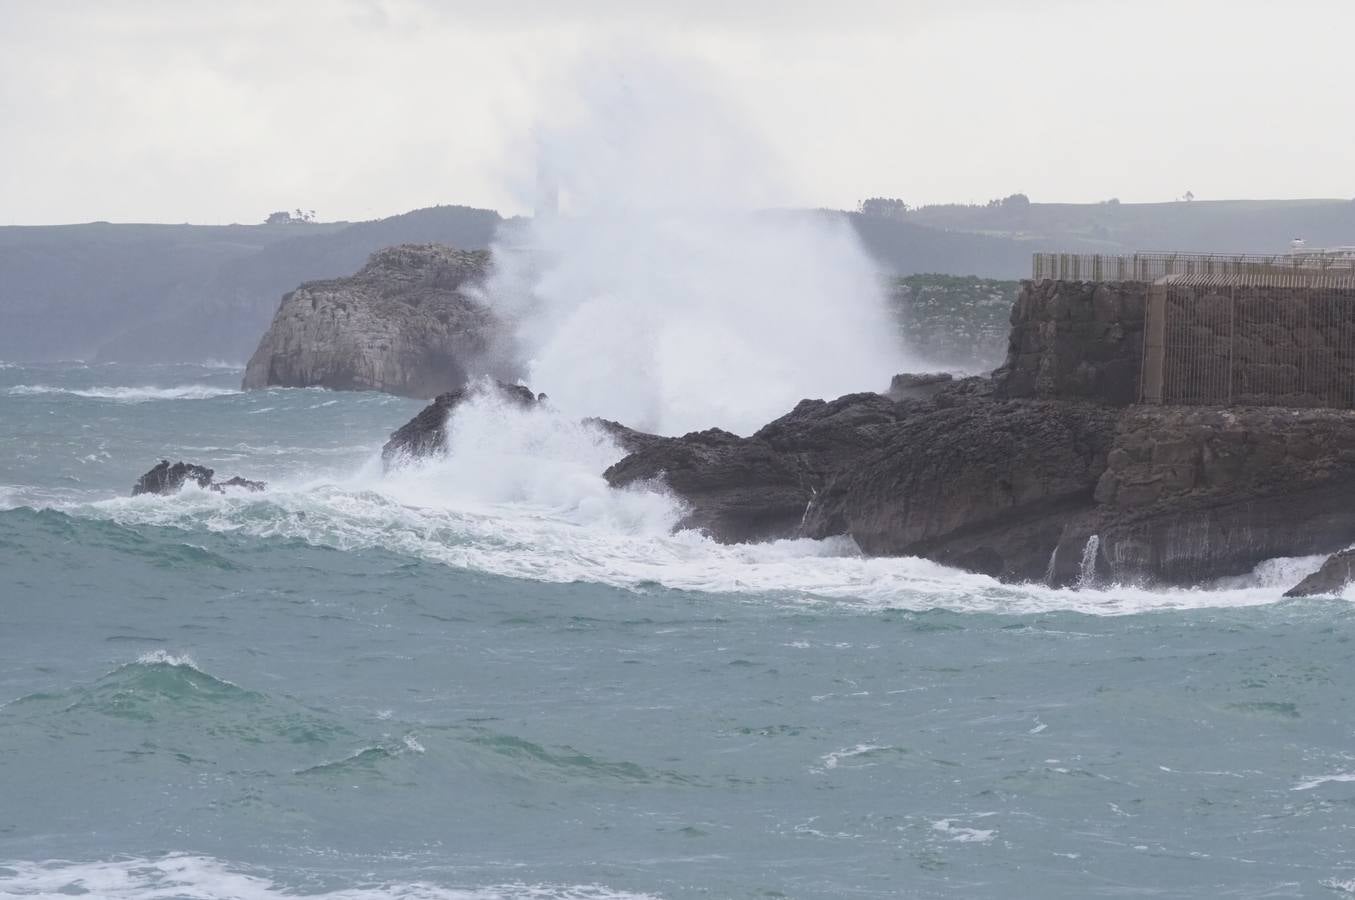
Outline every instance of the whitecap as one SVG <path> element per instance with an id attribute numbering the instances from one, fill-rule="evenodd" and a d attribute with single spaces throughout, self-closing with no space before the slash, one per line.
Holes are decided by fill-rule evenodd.
<path id="1" fill-rule="evenodd" d="M 1346 772 L 1316 777 L 1303 781 L 1295 785 L 1291 790 L 1296 791 L 1308 791 L 1329 783 L 1355 782 L 1355 772 Z"/>
<path id="2" fill-rule="evenodd" d="M 251 869 L 208 856 L 185 854 L 171 854 L 154 859 L 136 858 L 89 862 L 59 860 L 6 862 L 0 865 L 0 897 L 61 900 L 74 894 L 98 897 L 102 900 L 167 900 L 184 897 L 196 900 L 281 900 L 298 896 L 293 889 L 277 881 L 267 870 Z M 321 893 L 305 893 L 314 900 L 658 900 L 655 895 L 614 890 L 600 885 L 580 885 L 515 883 L 485 886 L 446 887 L 426 882 L 386 882 L 360 885 Z"/>
<path id="3" fill-rule="evenodd" d="M 137 403 L 160 400 L 200 400 L 238 394 L 239 390 L 193 384 L 170 387 L 138 386 L 98 386 L 86 389 L 79 389 L 37 384 L 39 385 L 18 385 L 7 389 L 8 394 L 18 396 L 47 395 L 51 394 L 73 396 L 91 399 L 102 399 L 120 402 Z"/>
<path id="4" fill-rule="evenodd" d="M 950 840 L 961 843 L 989 843 L 996 835 L 997 829 L 980 829 L 958 826 L 954 824 L 954 820 L 948 818 L 932 822 L 932 829 L 947 835 Z"/>

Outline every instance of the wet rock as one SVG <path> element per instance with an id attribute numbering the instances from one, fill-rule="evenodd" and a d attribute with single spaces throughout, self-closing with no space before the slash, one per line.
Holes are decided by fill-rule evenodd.
<path id="1" fill-rule="evenodd" d="M 1355 540 L 1355 411 L 1114 406 L 1070 400 L 1002 399 L 984 379 L 966 379 L 944 386 L 928 400 L 894 400 L 878 394 L 851 395 L 832 401 L 811 400 L 747 438 L 712 429 L 674 438 L 632 437 L 634 451 L 604 473 L 613 486 L 661 481 L 688 506 L 682 523 L 724 542 L 847 535 L 871 555 L 915 555 L 1007 580 L 1074 585 L 1092 576 L 1096 581 L 1193 585 L 1248 572 L 1267 558 L 1334 552 Z"/>
<path id="2" fill-rule="evenodd" d="M 1331 595 L 1339 595 L 1350 581 L 1355 580 L 1355 549 L 1347 549 L 1335 554 L 1328 558 L 1318 570 L 1305 578 L 1297 585 L 1286 593 L 1285 597 L 1301 597 Z"/>
<path id="3" fill-rule="evenodd" d="M 392 433 L 382 450 L 383 469 L 387 470 L 401 462 L 421 459 L 445 453 L 447 448 L 447 422 L 453 410 L 473 397 L 492 393 L 507 402 L 526 408 L 545 400 L 545 394 L 537 395 L 525 386 L 497 381 L 481 380 L 459 389 L 441 394 L 407 423 Z"/>
<path id="4" fill-rule="evenodd" d="M 898 374 L 892 377 L 886 396 L 894 400 L 919 399 L 929 399 L 954 382 L 954 376 L 948 373 L 925 373 L 923 374 Z"/>
<path id="5" fill-rule="evenodd" d="M 137 480 L 132 490 L 132 497 L 144 494 L 173 495 L 190 481 L 199 487 L 223 493 L 228 489 L 238 489 L 254 492 L 265 490 L 265 482 L 246 479 L 236 476 L 222 482 L 215 482 L 213 469 L 180 461 L 172 464 L 167 460 L 163 460 Z"/>

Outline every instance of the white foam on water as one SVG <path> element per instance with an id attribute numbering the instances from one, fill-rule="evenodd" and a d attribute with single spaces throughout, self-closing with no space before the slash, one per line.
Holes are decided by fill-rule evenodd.
<path id="1" fill-rule="evenodd" d="M 94 862 L 48 861 L 21 861 L 0 863 L 0 898 L 24 898 L 28 900 L 66 900 L 74 894 L 107 900 L 276 900 L 299 897 L 298 893 L 268 876 L 267 871 L 251 871 L 212 857 L 186 854 L 171 854 L 157 859 L 137 858 Z M 426 882 L 370 884 L 320 893 L 305 892 L 305 896 L 319 900 L 658 900 L 654 895 L 619 891 L 596 885 L 509 884 L 480 887 L 445 887 Z"/>
<path id="2" fill-rule="evenodd" d="M 932 829 L 948 836 L 950 840 L 961 843 L 987 843 L 993 840 L 997 833 L 996 829 L 978 829 L 954 825 L 954 819 L 947 818 L 932 822 Z"/>
<path id="3" fill-rule="evenodd" d="M 67 388 L 39 384 L 35 385 L 18 385 L 7 389 L 8 394 L 18 396 L 55 394 L 130 403 L 139 403 L 161 400 L 202 400 L 242 393 L 238 390 L 193 384 L 170 387 L 138 386 L 98 386 L 86 389 Z"/>
<path id="4" fill-rule="evenodd" d="M 1308 791 L 1329 783 L 1355 782 L 1355 772 L 1346 772 L 1317 777 L 1303 781 L 1295 785 L 1291 790 L 1296 791 Z"/>
<path id="5" fill-rule="evenodd" d="M 831 752 L 821 757 L 824 770 L 836 769 L 842 761 L 879 751 L 891 750 L 895 748 L 882 745 L 859 744 L 851 748 Z M 875 763 L 863 763 L 856 767 L 870 767 Z"/>
<path id="6" fill-rule="evenodd" d="M 202 671 L 191 657 L 186 654 L 175 654 L 168 651 L 158 649 L 140 654 L 136 659 L 136 663 L 142 665 L 163 665 L 187 668 L 197 671 Z"/>
<path id="7" fill-rule="evenodd" d="M 702 592 L 763 595 L 786 603 L 833 602 L 856 610 L 944 608 L 968 612 L 1034 613 L 1064 610 L 1111 616 L 1172 609 L 1241 607 L 1275 603 L 1300 576 L 1276 582 L 1271 565 L 1264 574 L 1223 589 L 1160 589 L 1107 585 L 1080 590 L 1009 584 L 916 558 L 866 558 L 848 538 L 723 545 L 692 531 L 672 532 L 684 512 L 681 504 L 658 485 L 621 490 L 611 489 L 600 473 L 625 454 L 605 433 L 555 409 L 522 409 L 487 395 L 460 406 L 449 423 L 449 455 L 383 474 L 376 458 L 345 479 L 313 480 L 302 475 L 273 481 L 265 493 L 221 494 L 189 488 L 172 497 L 145 495 L 64 508 L 78 515 L 109 517 L 121 522 L 297 539 L 340 549 L 380 549 L 492 574 L 552 582 L 582 581 L 632 589 L 659 587 Z"/>

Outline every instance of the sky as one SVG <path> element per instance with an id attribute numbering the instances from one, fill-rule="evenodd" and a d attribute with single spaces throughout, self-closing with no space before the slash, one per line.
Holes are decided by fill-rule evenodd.
<path id="1" fill-rule="evenodd" d="M 272 209 L 314 209 L 321 220 L 369 219 L 445 202 L 530 213 L 533 142 L 541 123 L 577 101 L 575 73 L 601 59 L 621 59 L 605 70 L 622 79 L 656 59 L 704 86 L 748 137 L 753 168 L 779 173 L 770 205 L 852 208 L 865 196 L 899 197 L 909 203 L 977 202 L 1022 191 L 1037 202 L 1169 201 L 1190 191 L 1197 199 L 1355 197 L 1355 137 L 1349 48 L 1355 26 L 1352 0 L 1172 0 L 575 0 L 0 0 L 0 224 L 49 224 L 95 220 L 218 223 L 261 221 Z"/>

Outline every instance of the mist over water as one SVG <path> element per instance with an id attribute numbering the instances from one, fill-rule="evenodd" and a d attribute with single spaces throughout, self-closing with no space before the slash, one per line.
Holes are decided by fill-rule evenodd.
<path id="1" fill-rule="evenodd" d="M 538 216 L 503 233 L 494 249 L 496 274 L 485 289 L 485 299 L 514 323 L 515 348 L 532 385 L 570 413 L 608 417 L 642 429 L 671 434 L 717 426 L 745 435 L 790 409 L 799 400 L 884 388 L 893 374 L 909 366 L 901 338 L 886 308 L 882 277 L 845 221 L 825 215 L 766 211 L 791 193 L 776 181 L 776 153 L 749 130 L 684 64 L 624 56 L 577 70 L 568 81 L 570 102 L 535 134 L 545 203 L 557 189 L 562 212 Z"/>

